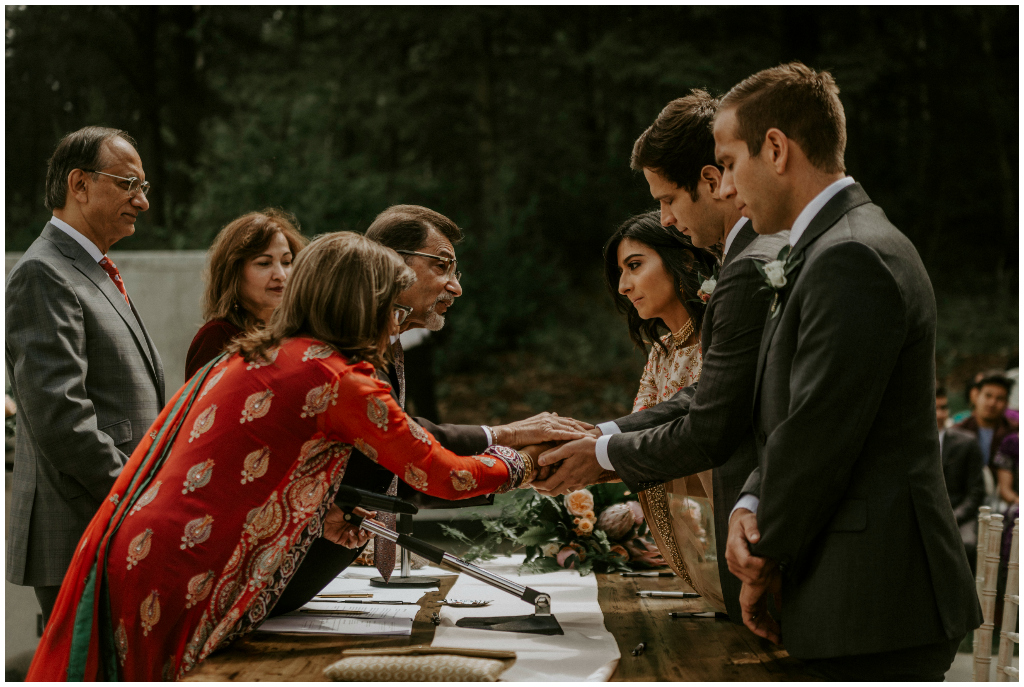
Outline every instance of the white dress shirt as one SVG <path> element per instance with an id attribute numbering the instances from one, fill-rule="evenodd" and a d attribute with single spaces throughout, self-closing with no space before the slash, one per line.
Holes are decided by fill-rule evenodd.
<path id="1" fill-rule="evenodd" d="M 81 245 L 97 263 L 103 259 L 104 255 L 100 250 L 93 242 L 70 225 L 53 215 L 49 222 L 68 235 Z"/>
<path id="2" fill-rule="evenodd" d="M 852 177 L 846 176 L 823 189 L 812 201 L 805 206 L 794 222 L 789 238 L 790 245 L 795 246 L 802 235 L 811 222 L 826 204 L 842 189 L 856 182 Z"/>
<path id="3" fill-rule="evenodd" d="M 741 217 L 729 231 L 725 239 L 723 249 L 723 260 L 726 255 L 744 223 L 749 219 L 745 217 Z"/>

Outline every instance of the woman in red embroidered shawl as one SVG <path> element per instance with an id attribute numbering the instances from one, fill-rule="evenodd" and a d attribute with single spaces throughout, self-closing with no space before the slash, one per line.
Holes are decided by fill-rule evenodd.
<path id="1" fill-rule="evenodd" d="M 256 628 L 268 615 L 314 539 L 321 535 L 347 546 L 360 546 L 367 538 L 346 525 L 333 501 L 353 446 L 426 494 L 452 499 L 506 491 L 528 482 L 534 471 L 532 456 L 494 445 L 479 456 L 459 457 L 446 450 L 399 408 L 373 368 L 384 364 L 389 333 L 397 328 L 396 296 L 414 280 L 412 270 L 392 251 L 357 234 L 342 232 L 318 238 L 299 255 L 282 303 L 265 330 L 249 334 L 197 373 L 166 407 L 119 476 L 109 496 L 83 536 L 27 677 L 31 680 L 147 680 L 180 678 L 219 646 Z"/>

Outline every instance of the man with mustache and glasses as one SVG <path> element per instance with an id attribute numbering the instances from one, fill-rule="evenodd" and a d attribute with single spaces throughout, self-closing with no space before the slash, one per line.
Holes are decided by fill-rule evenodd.
<path id="1" fill-rule="evenodd" d="M 462 231 L 454 222 L 439 213 L 421 206 L 399 205 L 390 207 L 377 216 L 366 232 L 367 237 L 396 251 L 416 273 L 416 282 L 400 295 L 398 320 L 402 332 L 420 328 L 438 332 L 444 325 L 446 312 L 462 291 L 454 247 L 462 238 Z M 500 426 L 437 424 L 419 416 L 413 419 L 430 434 L 423 439 L 436 440 L 444 447 L 460 455 L 476 455 L 493 443 L 526 450 L 537 458 L 543 442 L 582 438 L 593 426 L 549 413 L 542 413 L 530 418 Z M 317 538 L 270 615 L 276 615 L 299 608 L 356 558 L 362 550 L 335 545 L 325 538 Z M 358 450 L 353 449 L 342 483 L 377 492 L 396 495 L 423 508 L 450 508 L 486 505 L 493 501 L 493 495 L 453 501 L 428 496 L 406 484 Z M 392 386 L 392 394 L 404 409 L 406 398 L 405 358 L 400 339 L 396 336 L 392 342 L 394 363 L 377 375 Z M 385 579 L 390 577 L 395 561 L 395 544 L 377 537 L 374 544 L 375 563 Z M 393 515 L 381 514 L 375 519 L 393 527 Z"/>

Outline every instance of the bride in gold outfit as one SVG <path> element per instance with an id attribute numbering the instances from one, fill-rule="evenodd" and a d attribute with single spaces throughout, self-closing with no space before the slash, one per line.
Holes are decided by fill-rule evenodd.
<path id="1" fill-rule="evenodd" d="M 661 226 L 659 212 L 651 212 L 628 219 L 607 242 L 604 252 L 606 281 L 620 310 L 626 314 L 630 336 L 637 346 L 650 351 L 633 408 L 635 413 L 658 404 L 699 380 L 702 364 L 700 333 L 705 306 L 700 287 L 716 270 L 717 256 L 710 251 L 694 247 L 688 237 L 671 228 Z M 662 555 L 675 572 L 717 610 L 725 611 L 716 556 L 711 470 L 648 488 L 638 494 L 647 522 Z"/>

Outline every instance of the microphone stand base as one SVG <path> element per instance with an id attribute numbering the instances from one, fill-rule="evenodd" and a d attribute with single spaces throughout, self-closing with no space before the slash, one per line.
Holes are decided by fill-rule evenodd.
<path id="1" fill-rule="evenodd" d="M 408 588 L 435 587 L 440 585 L 440 578 L 421 576 L 392 576 L 388 582 L 382 577 L 375 577 L 370 580 L 370 585 L 374 587 L 399 588 Z"/>
<path id="2" fill-rule="evenodd" d="M 554 615 L 524 615 L 522 616 L 488 617 L 465 617 L 458 620 L 455 626 L 475 629 L 527 633 L 546 635 L 563 635 L 564 633 Z"/>

